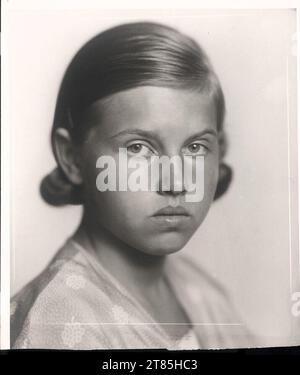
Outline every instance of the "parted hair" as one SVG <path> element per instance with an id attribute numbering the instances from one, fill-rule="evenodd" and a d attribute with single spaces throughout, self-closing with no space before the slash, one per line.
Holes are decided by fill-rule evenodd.
<path id="1" fill-rule="evenodd" d="M 57 128 L 63 128 L 67 129 L 73 141 L 79 144 L 84 140 L 89 127 L 83 120 L 84 113 L 93 102 L 124 90 L 141 86 L 153 86 L 185 89 L 209 95 L 214 102 L 216 110 L 218 132 L 221 132 L 220 145 L 219 179 L 215 195 L 215 199 L 219 198 L 227 189 L 232 179 L 232 169 L 223 162 L 227 147 L 224 131 L 225 103 L 224 95 L 218 78 L 207 56 L 203 50 L 194 40 L 173 28 L 161 24 L 146 22 L 124 24 L 111 28 L 95 36 L 82 47 L 75 55 L 67 68 L 62 81 L 57 98 L 51 136 L 52 148 L 56 161 L 57 157 L 54 145 L 54 135 Z M 82 187 L 73 185 L 68 179 L 58 163 L 57 167 L 42 180 L 40 188 L 41 195 L 47 203 L 57 206 L 68 204 L 83 204 Z"/>

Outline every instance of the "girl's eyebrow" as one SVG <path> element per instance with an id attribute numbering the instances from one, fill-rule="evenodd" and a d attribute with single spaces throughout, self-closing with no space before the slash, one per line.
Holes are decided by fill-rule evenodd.
<path id="1" fill-rule="evenodd" d="M 159 140 L 158 136 L 155 132 L 151 131 L 142 130 L 137 128 L 138 129 L 133 129 L 123 130 L 109 137 L 109 139 L 112 139 L 119 136 L 126 135 L 137 135 L 145 137 L 147 137 Z M 186 141 L 187 142 L 196 138 L 198 138 L 204 135 L 209 134 L 213 136 L 217 137 L 217 133 L 216 130 L 212 129 L 204 129 L 203 131 L 196 133 L 188 138 Z"/>
<path id="2" fill-rule="evenodd" d="M 121 131 L 109 137 L 110 140 L 119 136 L 126 135 L 137 135 L 145 137 L 153 138 L 154 139 L 158 139 L 158 137 L 156 133 L 152 131 L 147 131 L 136 128 L 137 129 L 130 129 Z"/>
<path id="3" fill-rule="evenodd" d="M 185 142 L 186 143 L 188 143 L 197 138 L 199 138 L 205 135 L 212 135 L 214 137 L 218 137 L 217 131 L 213 129 L 204 129 L 204 130 L 197 133 L 196 133 L 188 138 Z"/>

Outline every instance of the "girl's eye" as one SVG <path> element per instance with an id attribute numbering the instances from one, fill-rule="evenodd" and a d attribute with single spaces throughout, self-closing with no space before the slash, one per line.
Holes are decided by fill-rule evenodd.
<path id="1" fill-rule="evenodd" d="M 192 143 L 186 147 L 187 154 L 192 155 L 205 155 L 207 152 L 207 147 L 200 143 L 196 142 Z"/>
<path id="2" fill-rule="evenodd" d="M 129 145 L 127 148 L 127 152 L 133 155 L 142 156 L 146 157 L 152 155 L 153 153 L 153 151 L 147 146 L 141 143 L 134 143 L 136 144 Z"/>
<path id="3" fill-rule="evenodd" d="M 141 150 L 143 146 L 140 144 L 134 144 L 130 146 L 128 146 L 127 150 L 133 153 L 139 153 Z"/>

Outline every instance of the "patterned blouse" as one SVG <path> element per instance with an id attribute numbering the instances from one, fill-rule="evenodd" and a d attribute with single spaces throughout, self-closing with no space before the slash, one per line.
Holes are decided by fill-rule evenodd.
<path id="1" fill-rule="evenodd" d="M 163 325 L 157 322 L 153 318 L 118 280 L 105 269 L 96 258 L 84 249 L 81 245 L 70 238 L 58 252 L 44 271 L 12 298 L 11 305 L 11 347 L 16 349 L 25 348 L 64 349 L 120 349 L 147 348 L 192 349 L 252 347 L 256 345 L 247 330 L 235 312 L 227 294 L 219 284 L 196 264 L 188 255 L 176 254 L 167 256 L 165 272 L 169 283 L 192 324 L 192 328 L 182 337 L 177 339 L 169 336 Z"/>

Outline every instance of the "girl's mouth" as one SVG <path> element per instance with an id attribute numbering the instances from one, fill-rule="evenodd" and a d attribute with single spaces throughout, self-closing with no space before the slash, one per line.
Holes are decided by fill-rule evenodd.
<path id="1" fill-rule="evenodd" d="M 168 206 L 159 210 L 153 215 L 154 217 L 159 216 L 190 216 L 185 208 L 181 206 L 171 207 L 173 206 Z"/>
<path id="2" fill-rule="evenodd" d="M 169 206 L 168 206 L 159 210 L 151 216 L 151 219 L 157 223 L 158 223 L 164 226 L 177 226 L 186 222 L 190 219 L 190 215 L 184 207 L 180 206 L 175 207 Z"/>

